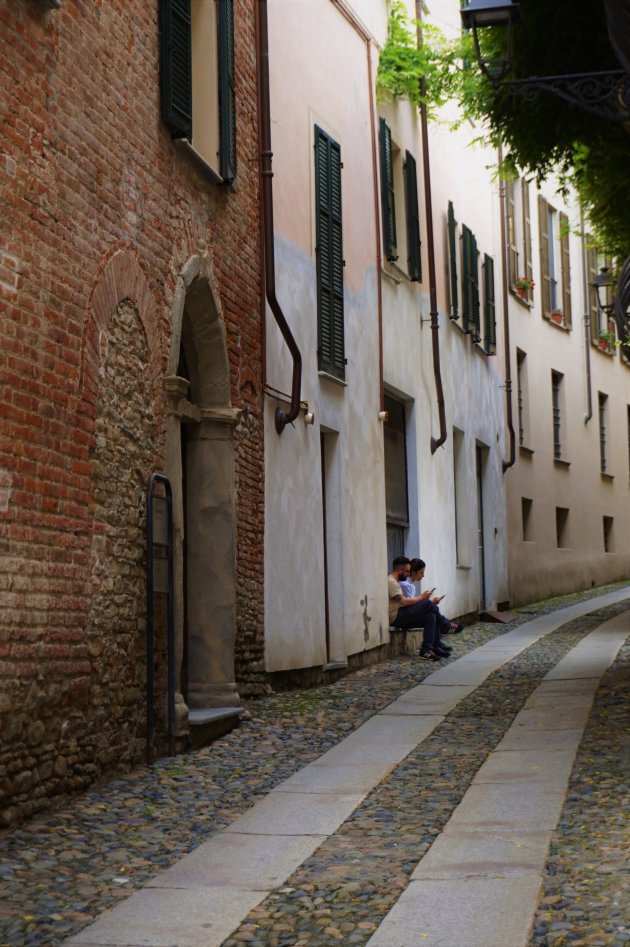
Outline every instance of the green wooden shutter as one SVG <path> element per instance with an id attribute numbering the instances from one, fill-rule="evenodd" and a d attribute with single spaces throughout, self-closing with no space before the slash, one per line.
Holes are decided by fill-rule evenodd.
<path id="1" fill-rule="evenodd" d="M 542 312 L 544 318 L 549 319 L 551 311 L 551 284 L 549 260 L 550 252 L 550 242 L 548 230 L 548 204 L 540 194 L 538 200 L 539 235 L 540 247 L 540 268 L 541 278 Z"/>
<path id="2" fill-rule="evenodd" d="M 408 268 L 408 274 L 411 281 L 422 282 L 420 227 L 416 161 L 412 155 L 406 150 L 404 170 L 405 188 L 406 220 L 408 256 L 407 264 Z"/>
<path id="3" fill-rule="evenodd" d="M 340 146 L 316 125 L 315 128 L 315 189 L 316 211 L 316 261 L 318 308 L 318 369 L 343 379 L 345 375 L 344 332 L 343 262 Z"/>
<path id="4" fill-rule="evenodd" d="M 476 239 L 468 227 L 463 224 L 462 229 L 462 242 L 463 272 L 462 276 L 463 294 L 463 321 L 465 331 L 472 333 L 474 343 L 480 341 L 480 307 L 478 277 L 477 246 Z"/>
<path id="5" fill-rule="evenodd" d="M 484 344 L 485 350 L 488 355 L 494 355 L 496 352 L 496 326 L 495 303 L 494 265 L 493 258 L 484 253 L 484 262 L 483 266 L 484 280 L 484 313 L 485 333 Z"/>
<path id="6" fill-rule="evenodd" d="M 391 133 L 389 127 L 383 118 L 379 118 L 379 132 L 381 167 L 381 189 L 383 240 L 384 252 L 386 259 L 392 262 L 398 260 L 395 206 L 395 201 Z"/>
<path id="7" fill-rule="evenodd" d="M 218 42 L 220 134 L 219 156 L 220 160 L 220 172 L 225 183 L 231 183 L 236 175 L 236 107 L 235 84 L 234 25 L 233 0 L 218 0 Z"/>
<path id="8" fill-rule="evenodd" d="M 564 324 L 567 328 L 571 326 L 571 302 L 570 269 L 569 222 L 566 214 L 559 212 L 559 219 L 560 240 L 561 262 L 562 286 L 562 300 Z"/>
<path id="9" fill-rule="evenodd" d="M 447 224 L 448 234 L 449 256 L 450 294 L 450 317 L 453 319 L 459 319 L 458 281 L 457 258 L 457 242 L 456 223 L 452 201 L 448 205 Z"/>
<path id="10" fill-rule="evenodd" d="M 182 137 L 192 140 L 192 69 L 190 0 L 161 0 L 160 9 L 161 43 L 160 64 L 161 98 L 161 110 L 162 118 L 175 137 Z"/>

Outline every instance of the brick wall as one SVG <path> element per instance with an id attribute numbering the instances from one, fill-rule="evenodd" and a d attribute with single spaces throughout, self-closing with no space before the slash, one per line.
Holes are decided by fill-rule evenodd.
<path id="1" fill-rule="evenodd" d="M 5 824 L 30 815 L 61 794 L 77 790 L 115 768 L 127 768 L 142 759 L 144 696 L 144 523 L 143 492 L 149 472 L 163 468 L 164 404 L 161 388 L 170 339 L 170 315 L 177 276 L 200 245 L 207 246 L 227 330 L 232 405 L 244 410 L 235 437 L 239 574 L 251 595 L 237 618 L 237 674 L 246 693 L 262 689 L 262 594 L 263 476 L 261 327 L 254 0 L 235 0 L 237 85 L 238 175 L 234 190 L 215 185 L 174 147 L 159 114 L 158 3 L 145 0 L 64 0 L 61 10 L 49 11 L 35 0 L 2 0 L 0 7 L 0 62 L 2 137 L 0 141 L 0 308 L 0 807 Z M 110 300 L 107 334 L 99 323 L 99 298 Z"/>

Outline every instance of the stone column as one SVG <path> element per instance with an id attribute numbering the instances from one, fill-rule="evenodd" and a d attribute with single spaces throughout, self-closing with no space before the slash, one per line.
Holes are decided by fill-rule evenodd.
<path id="1" fill-rule="evenodd" d="M 236 689 L 234 667 L 236 572 L 235 525 L 235 496 L 233 442 L 233 430 L 241 412 L 230 408 L 201 408 L 200 424 L 191 426 L 188 439 L 186 517 L 187 549 L 188 696 L 189 707 L 197 709 L 240 705 L 240 700 Z"/>
<path id="2" fill-rule="evenodd" d="M 172 492 L 173 534 L 173 600 L 175 647 L 175 704 L 176 718 L 175 731 L 177 737 L 185 737 L 188 732 L 188 709 L 181 691 L 181 674 L 183 654 L 184 604 L 183 569 L 184 543 L 184 527 L 180 425 L 184 416 L 188 417 L 194 407 L 186 400 L 190 384 L 187 379 L 175 375 L 164 378 L 164 387 L 167 405 L 166 418 L 166 441 L 165 472 L 171 484 Z"/>

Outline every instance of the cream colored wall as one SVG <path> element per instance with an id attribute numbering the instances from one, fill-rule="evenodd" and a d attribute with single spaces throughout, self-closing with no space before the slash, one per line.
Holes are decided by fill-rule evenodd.
<path id="1" fill-rule="evenodd" d="M 529 310 L 516 300 L 511 299 L 511 328 L 513 347 L 528 353 L 528 408 L 532 421 L 526 451 L 517 447 L 517 460 L 507 477 L 510 532 L 510 596 L 514 604 L 602 583 L 630 575 L 630 506 L 627 408 L 630 403 L 630 369 L 622 363 L 617 350 L 613 356 L 605 355 L 585 340 L 584 316 L 589 306 L 585 298 L 580 218 L 572 207 L 566 208 L 551 182 L 545 185 L 542 193 L 553 207 L 569 212 L 572 230 L 570 241 L 572 306 L 572 330 L 568 332 L 541 318 L 537 201 L 532 187 L 532 229 L 535 288 L 533 308 Z M 554 462 L 551 390 L 551 370 L 564 374 L 565 465 Z M 607 394 L 609 413 L 607 436 L 609 478 L 601 475 L 598 409 L 598 391 Z M 556 547 L 556 507 L 569 508 L 569 547 Z M 532 541 L 522 541 L 521 497 L 532 498 Z M 603 515 L 614 517 L 615 552 L 603 552 Z M 587 362 L 591 371 L 592 414 L 589 418 Z M 516 367 L 514 363 L 515 393 L 515 422 L 518 428 L 516 401 Z"/>
<path id="2" fill-rule="evenodd" d="M 326 661 L 324 606 L 322 503 L 320 433 L 328 432 L 336 443 L 328 501 L 334 503 L 339 517 L 332 522 L 328 564 L 331 624 L 331 660 L 339 660 L 387 639 L 386 560 L 383 470 L 383 437 L 379 411 L 378 327 L 375 272 L 375 229 L 367 45 L 330 0 L 289 3 L 273 0 L 268 5 L 269 18 L 276 272 L 276 294 L 303 356 L 302 395 L 315 415 L 315 424 L 306 427 L 302 415 L 278 437 L 272 420 L 276 402 L 268 396 L 266 412 L 266 489 L 265 628 L 267 669 L 273 671 L 321 665 Z M 340 143 L 343 164 L 342 183 L 345 309 L 346 386 L 317 374 L 317 312 L 313 201 L 313 126 L 317 123 Z M 291 361 L 271 314 L 267 313 L 267 382 L 277 390 L 290 390 Z"/>
<path id="3" fill-rule="evenodd" d="M 490 170 L 497 156 L 470 144 L 478 132 L 469 126 L 455 133 L 445 125 L 430 123 L 429 146 L 439 320 L 440 362 L 445 403 L 447 440 L 432 456 L 430 438 L 440 436 L 431 336 L 426 221 L 420 129 L 415 111 L 406 101 L 381 105 L 379 110 L 392 129 L 393 138 L 416 155 L 421 213 L 423 281 L 420 287 L 403 279 L 398 285 L 391 277 L 401 276 L 385 263 L 383 306 L 385 383 L 391 391 L 406 400 L 416 436 L 408 439 L 410 505 L 417 509 L 417 523 L 410 523 L 407 555 L 420 554 L 427 563 L 425 587 L 435 586 L 448 595 L 442 608 L 454 616 L 476 611 L 480 604 L 480 571 L 477 551 L 476 444 L 481 444 L 488 448 L 488 462 L 484 482 L 484 531 L 486 568 L 485 607 L 490 608 L 507 599 L 507 542 L 505 492 L 502 463 L 505 457 L 503 373 L 499 358 L 485 356 L 461 330 L 460 324 L 449 321 L 449 287 L 446 230 L 447 201 L 453 201 L 459 222 L 465 222 L 476 235 L 479 251 L 494 257 L 498 353 L 502 353 L 502 312 L 500 304 L 500 224 L 497 189 Z M 464 433 L 466 495 L 460 499 L 460 523 L 466 534 L 459 539 L 468 552 L 457 562 L 456 547 L 453 441 L 453 426 Z M 453 31 L 459 18 L 459 4 L 440 4 L 438 25 L 446 31 Z M 415 5 L 408 2 L 410 16 L 414 15 Z"/>

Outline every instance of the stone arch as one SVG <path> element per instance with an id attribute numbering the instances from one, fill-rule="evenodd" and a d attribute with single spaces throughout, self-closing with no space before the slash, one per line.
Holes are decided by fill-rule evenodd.
<path id="1" fill-rule="evenodd" d="M 179 729 L 183 733 L 187 722 L 221 708 L 237 707 L 240 702 L 233 677 L 236 619 L 236 513 L 233 438 L 239 412 L 230 406 L 231 379 L 225 326 L 213 275 L 207 255 L 201 252 L 190 259 L 178 278 L 173 301 L 171 340 L 165 384 L 167 412 L 166 469 L 173 491 L 176 648 L 183 694 L 177 695 Z"/>
<path id="2" fill-rule="evenodd" d="M 83 398 L 94 403 L 98 397 L 99 377 L 103 357 L 105 353 L 109 323 L 119 304 L 128 299 L 136 310 L 145 333 L 149 350 L 148 371 L 151 392 L 157 392 L 160 375 L 160 338 L 156 303 L 146 278 L 135 256 L 128 249 L 118 249 L 106 260 L 95 282 L 90 299 L 83 334 L 79 382 L 80 393 Z"/>

